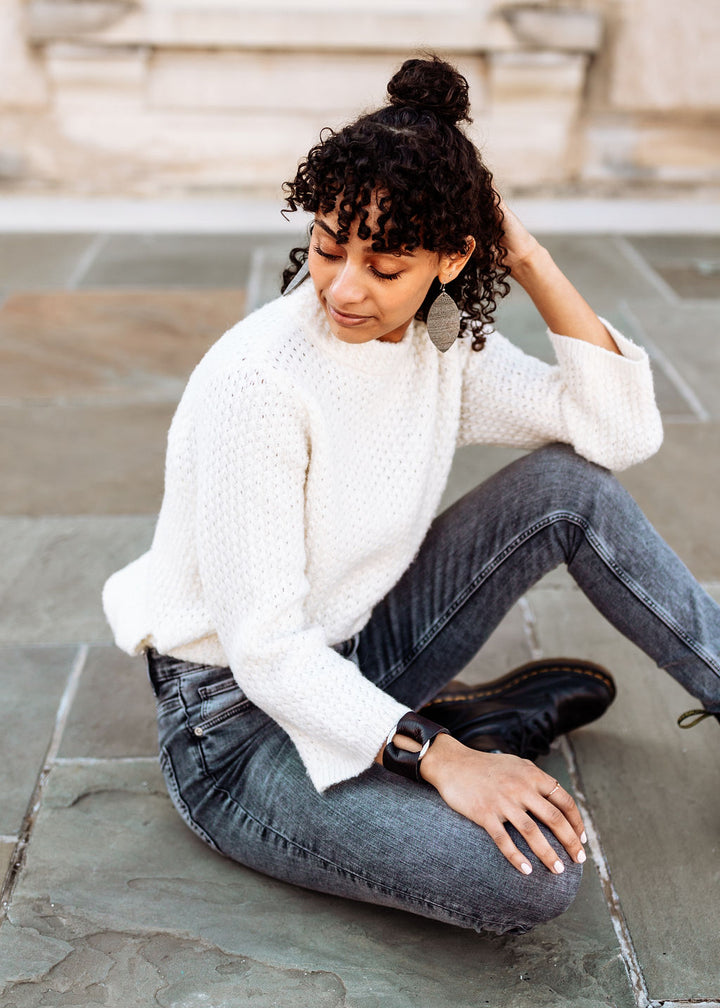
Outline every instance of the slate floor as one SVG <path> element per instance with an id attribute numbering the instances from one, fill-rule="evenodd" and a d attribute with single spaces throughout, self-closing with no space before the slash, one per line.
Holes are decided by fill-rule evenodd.
<path id="1" fill-rule="evenodd" d="M 604 719 L 556 746 L 545 765 L 577 794 L 591 823 L 591 852 L 580 896 L 567 916 L 524 937 L 487 938 L 394 912 L 304 892 L 241 869 L 208 850 L 186 829 L 172 808 L 157 766 L 152 704 L 142 665 L 113 648 L 98 596 L 105 576 L 146 548 L 160 500 L 165 433 L 187 374 L 206 348 L 236 317 L 274 295 L 287 241 L 274 236 L 87 234 L 0 235 L 0 412 L 2 416 L 0 534 L 0 877 L 5 877 L 0 928 L 0 1005 L 4 1008 L 39 1006 L 255 1006 L 259 1008 L 475 1008 L 597 1008 L 720 1002 L 720 734 L 714 721 L 681 733 L 674 720 L 691 703 L 675 685 L 595 613 L 562 571 L 545 579 L 513 609 L 465 677 L 481 681 L 536 655 L 581 654 L 609 665 L 619 681 L 620 698 Z M 545 242 L 596 308 L 649 349 L 654 360 L 658 395 L 666 421 L 666 442 L 655 458 L 621 476 L 659 529 L 720 601 L 720 391 L 720 237 L 551 236 Z M 502 306 L 498 325 L 530 352 L 547 356 L 545 337 L 526 299 L 515 291 Z M 457 455 L 446 503 L 515 456 L 503 449 L 465 449 Z"/>

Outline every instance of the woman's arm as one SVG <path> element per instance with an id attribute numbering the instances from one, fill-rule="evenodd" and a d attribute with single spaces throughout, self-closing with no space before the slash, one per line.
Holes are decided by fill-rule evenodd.
<path id="1" fill-rule="evenodd" d="M 502 201 L 501 208 L 504 216 L 503 225 L 505 233 L 506 263 L 510 269 L 511 275 L 527 292 L 539 313 L 552 332 L 586 341 L 619 355 L 618 347 L 596 314 L 555 263 L 547 250 L 531 235 L 513 212 Z"/>

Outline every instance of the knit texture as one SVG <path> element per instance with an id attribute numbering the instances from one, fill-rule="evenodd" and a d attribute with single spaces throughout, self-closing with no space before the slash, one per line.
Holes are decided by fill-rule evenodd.
<path id="1" fill-rule="evenodd" d="M 356 665 L 331 648 L 363 628 L 374 606 L 400 578 L 417 552 L 438 507 L 458 444 L 497 443 L 530 449 L 552 441 L 570 442 L 583 457 L 618 470 L 652 455 L 663 439 L 646 353 L 608 326 L 623 356 L 551 332 L 558 363 L 553 367 L 528 356 L 493 331 L 479 354 L 463 339 L 442 355 L 432 345 L 423 324 L 413 323 L 399 343 L 347 344 L 332 335 L 309 281 L 289 296 L 268 304 L 229 330 L 206 355 L 191 376 L 169 431 L 164 498 L 150 551 L 109 578 L 102 597 L 118 646 L 134 655 L 150 645 L 162 653 L 209 665 L 229 665 L 245 694 L 288 732 L 319 791 L 369 768 L 384 739 L 407 708 L 365 679 Z"/>

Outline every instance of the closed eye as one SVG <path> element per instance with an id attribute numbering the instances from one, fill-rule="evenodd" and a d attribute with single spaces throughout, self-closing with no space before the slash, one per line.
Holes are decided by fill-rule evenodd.
<path id="1" fill-rule="evenodd" d="M 317 254 L 323 258 L 333 261 L 338 260 L 341 256 L 329 253 L 322 250 L 319 245 L 315 245 L 314 250 Z"/>
<path id="2" fill-rule="evenodd" d="M 403 271 L 401 270 L 394 273 L 384 273 L 373 266 L 369 267 L 371 274 L 382 281 L 391 281 L 397 279 Z M 326 260 L 333 261 L 337 261 L 341 259 L 340 255 L 331 253 L 324 251 L 317 243 L 314 247 L 315 253 Z"/>
<path id="3" fill-rule="evenodd" d="M 374 267 L 370 267 L 372 273 L 378 278 L 384 280 L 393 280 L 397 279 L 401 275 L 402 271 L 390 274 L 383 273 Z"/>

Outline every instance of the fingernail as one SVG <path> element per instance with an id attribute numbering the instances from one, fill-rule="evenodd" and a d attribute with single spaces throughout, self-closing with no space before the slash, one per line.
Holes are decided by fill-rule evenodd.
<path id="1" fill-rule="evenodd" d="M 528 863 L 525 862 L 520 865 L 521 870 L 524 874 L 528 875 L 532 873 L 532 866 Z"/>
<path id="2" fill-rule="evenodd" d="M 577 854 L 577 863 L 583 864 L 586 860 L 586 855 L 583 849 Z"/>
<path id="3" fill-rule="evenodd" d="M 554 863 L 553 868 L 555 872 L 559 874 L 564 871 L 564 865 L 559 860 Z"/>
<path id="4" fill-rule="evenodd" d="M 580 837 L 581 843 L 585 844 L 586 842 L 587 844 L 587 836 L 585 831 L 583 831 Z"/>

